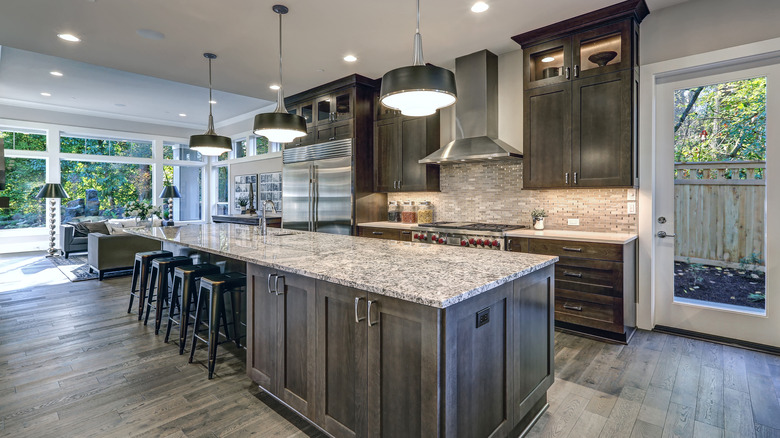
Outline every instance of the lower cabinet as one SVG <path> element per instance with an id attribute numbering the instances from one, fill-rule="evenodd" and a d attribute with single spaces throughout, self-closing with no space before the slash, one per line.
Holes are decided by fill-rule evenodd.
<path id="1" fill-rule="evenodd" d="M 247 373 L 262 388 L 334 437 L 456 437 L 471 438 L 516 436 L 546 407 L 546 392 L 553 381 L 553 297 L 554 267 L 550 266 L 443 309 L 436 308 L 323 281 L 249 264 L 247 270 L 250 280 Z"/>
<path id="2" fill-rule="evenodd" d="M 412 231 L 408 230 L 392 228 L 367 227 L 361 226 L 358 229 L 358 236 L 363 237 L 367 237 L 390 240 L 412 241 Z"/>

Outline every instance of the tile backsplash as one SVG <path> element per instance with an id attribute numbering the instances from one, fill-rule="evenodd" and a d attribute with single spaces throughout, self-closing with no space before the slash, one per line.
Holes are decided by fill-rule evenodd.
<path id="1" fill-rule="evenodd" d="M 637 229 L 637 215 L 626 213 L 627 193 L 630 189 L 570 189 L 548 190 L 522 190 L 522 161 L 498 161 L 494 162 L 453 164 L 441 166 L 441 192 L 407 193 L 388 193 L 388 200 L 411 200 L 415 201 L 430 200 L 434 204 L 436 221 L 471 221 L 527 225 L 531 224 L 530 212 L 534 209 L 544 209 L 549 214 L 544 223 L 547 229 L 635 233 Z M 579 218 L 580 226 L 568 226 L 568 219 Z"/>

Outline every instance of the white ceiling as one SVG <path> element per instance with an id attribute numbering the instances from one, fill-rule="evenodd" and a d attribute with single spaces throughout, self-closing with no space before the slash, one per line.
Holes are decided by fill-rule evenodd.
<path id="1" fill-rule="evenodd" d="M 275 100 L 275 93 L 267 87 L 278 80 L 278 17 L 270 8 L 277 0 L 4 0 L 0 17 L 0 98 L 107 112 L 115 116 L 143 117 L 181 123 L 178 112 L 188 113 L 187 123 L 204 124 L 205 113 L 203 87 L 207 85 L 207 64 L 201 53 L 208 51 L 220 56 L 214 63 L 214 88 L 234 95 L 216 94 L 215 120 L 219 121 L 254 110 Z M 285 95 L 289 95 L 356 72 L 376 79 L 392 68 L 411 64 L 415 16 L 415 0 L 343 0 L 315 1 L 287 0 L 291 12 L 284 17 L 284 47 Z M 491 9 L 479 15 L 469 11 L 474 0 L 421 0 L 421 25 L 426 61 L 451 68 L 455 58 L 485 48 L 499 54 L 520 48 L 509 37 L 612 4 L 617 0 L 487 0 Z M 651 11 L 687 0 L 646 0 Z M 72 33 L 82 38 L 81 43 L 68 43 L 57 38 L 57 33 Z M 165 39 L 146 39 L 137 34 L 142 29 L 164 33 Z M 349 53 L 358 57 L 358 62 L 349 64 L 341 59 Z M 54 68 L 67 74 L 59 79 L 47 73 Z M 50 90 L 52 97 L 46 99 L 38 93 Z"/>

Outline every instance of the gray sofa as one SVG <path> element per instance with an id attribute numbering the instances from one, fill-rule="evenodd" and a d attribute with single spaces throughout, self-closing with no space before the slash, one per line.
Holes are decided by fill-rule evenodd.
<path id="1" fill-rule="evenodd" d="M 88 237 L 75 237 L 75 227 L 71 225 L 65 224 L 61 226 L 60 235 L 61 236 L 60 243 L 61 243 L 60 247 L 64 254 L 67 259 L 70 253 L 82 252 L 86 252 L 88 248 Z"/>
<path id="2" fill-rule="evenodd" d="M 88 261 L 90 272 L 97 271 L 99 275 L 99 280 L 103 280 L 105 273 L 111 271 L 131 269 L 134 263 L 135 253 L 161 249 L 161 242 L 143 237 L 121 232 L 117 234 L 108 235 L 99 233 L 90 233 L 87 238 L 88 242 Z"/>

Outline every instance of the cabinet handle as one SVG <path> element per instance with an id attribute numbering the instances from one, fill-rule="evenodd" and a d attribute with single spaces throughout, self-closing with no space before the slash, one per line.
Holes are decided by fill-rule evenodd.
<path id="1" fill-rule="evenodd" d="M 379 232 L 375 231 L 371 233 L 374 235 L 383 235 L 383 232 Z"/>
<path id="2" fill-rule="evenodd" d="M 578 65 L 574 65 L 574 76 L 575 78 L 579 77 L 579 67 Z"/>
<path id="3" fill-rule="evenodd" d="M 358 309 L 360 300 L 365 299 L 362 297 L 355 297 L 354 302 L 354 307 L 355 321 L 356 323 L 360 323 L 366 317 L 359 317 L 358 313 Z"/>
<path id="4" fill-rule="evenodd" d="M 573 182 L 576 186 L 577 182 L 577 172 L 574 172 L 573 175 Z"/>
<path id="5" fill-rule="evenodd" d="M 329 141 L 332 141 L 336 139 L 336 138 L 334 135 L 333 137 L 329 137 Z"/>
<path id="6" fill-rule="evenodd" d="M 282 276 L 277 275 L 274 282 L 275 288 L 274 292 L 275 292 L 277 296 L 280 295 L 284 294 L 284 288 L 285 284 L 284 282 L 285 276 L 281 275 Z M 279 284 L 279 279 L 282 279 L 283 281 L 281 292 L 280 293 Z"/>
<path id="7" fill-rule="evenodd" d="M 566 67 L 565 70 L 565 75 L 566 79 L 570 79 L 570 67 Z"/>
<path id="8" fill-rule="evenodd" d="M 268 292 L 269 294 L 274 292 L 274 291 L 271 286 L 271 277 L 275 277 L 278 275 L 276 274 L 268 274 L 267 281 Z"/>
<path id="9" fill-rule="evenodd" d="M 566 303 L 562 306 L 566 309 L 577 311 L 582 311 L 582 306 L 576 306 L 570 305 L 567 303 Z"/>
<path id="10" fill-rule="evenodd" d="M 398 183 L 398 189 L 402 189 L 402 180 L 399 180 Z"/>
<path id="11" fill-rule="evenodd" d="M 367 322 L 369 327 L 378 324 L 378 321 L 372 323 L 371 318 L 371 312 L 372 304 L 375 304 L 379 302 L 377 301 L 368 300 L 367 303 Z"/>
<path id="12" fill-rule="evenodd" d="M 582 248 L 564 247 L 561 248 L 565 251 L 576 252 L 582 252 Z"/>
<path id="13" fill-rule="evenodd" d="M 582 278 L 582 274 L 580 273 L 576 273 L 564 271 L 563 275 L 566 276 L 580 278 Z"/>
<path id="14" fill-rule="evenodd" d="M 333 121 L 337 121 L 338 117 L 338 113 L 336 112 L 334 112 L 333 115 Z"/>
<path id="15" fill-rule="evenodd" d="M 402 234 L 405 235 L 410 235 L 411 233 L 411 231 L 402 231 Z"/>
<path id="16" fill-rule="evenodd" d="M 512 244 L 513 240 L 512 239 L 508 239 L 507 241 L 506 250 L 508 251 L 512 251 Z"/>
<path id="17" fill-rule="evenodd" d="M 565 184 L 569 184 L 569 174 L 567 171 L 565 174 Z"/>

